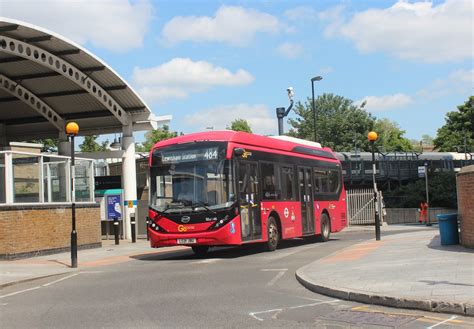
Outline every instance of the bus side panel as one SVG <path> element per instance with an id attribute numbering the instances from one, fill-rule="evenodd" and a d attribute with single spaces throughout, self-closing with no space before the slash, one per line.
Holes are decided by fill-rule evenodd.
<path id="1" fill-rule="evenodd" d="M 300 202 L 295 201 L 285 202 L 264 201 L 261 203 L 262 213 L 262 222 L 265 228 L 263 237 L 265 241 L 267 240 L 266 231 L 266 227 L 267 221 L 269 216 L 272 211 L 276 211 L 279 217 L 281 222 L 282 230 L 281 234 L 283 239 L 287 239 L 302 236 L 301 211 L 301 206 Z"/>

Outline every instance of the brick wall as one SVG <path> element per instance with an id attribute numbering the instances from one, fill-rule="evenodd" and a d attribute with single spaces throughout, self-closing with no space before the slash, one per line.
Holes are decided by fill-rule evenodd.
<path id="1" fill-rule="evenodd" d="M 457 185 L 458 207 L 458 212 L 461 222 L 461 244 L 467 247 L 474 248 L 474 165 L 463 167 L 457 177 Z"/>
<path id="2" fill-rule="evenodd" d="M 64 251 L 70 249 L 71 217 L 71 206 L 22 206 L 0 207 L 0 259 L 11 259 Z M 99 205 L 76 205 L 76 226 L 78 237 L 78 244 L 79 248 L 97 247 L 101 246 L 100 222 L 100 210 Z"/>

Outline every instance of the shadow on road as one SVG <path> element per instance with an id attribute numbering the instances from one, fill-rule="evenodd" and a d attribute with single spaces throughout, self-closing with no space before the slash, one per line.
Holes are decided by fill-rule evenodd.
<path id="1" fill-rule="evenodd" d="M 148 261 L 173 260 L 211 259 L 216 258 L 230 259 L 243 257 L 266 252 L 262 243 L 253 243 L 240 246 L 226 247 L 219 247 L 211 248 L 205 257 L 199 257 L 193 253 L 191 249 L 177 251 L 168 253 L 144 254 L 132 256 L 130 257 L 137 260 Z M 277 250 L 284 250 L 317 243 L 317 239 L 314 237 L 308 237 L 304 238 L 298 238 L 289 240 L 285 240 L 281 242 Z M 340 240 L 336 238 L 332 238 L 327 242 Z"/>

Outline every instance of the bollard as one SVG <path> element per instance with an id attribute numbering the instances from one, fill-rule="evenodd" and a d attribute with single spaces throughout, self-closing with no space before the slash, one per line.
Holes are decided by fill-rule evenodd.
<path id="1" fill-rule="evenodd" d="M 117 218 L 114 218 L 114 229 L 115 241 L 115 245 L 119 245 L 119 222 Z"/>
<path id="2" fill-rule="evenodd" d="M 148 217 L 146 217 L 146 231 L 147 241 L 149 241 L 149 235 L 148 228 L 150 224 L 150 218 Z"/>
<path id="3" fill-rule="evenodd" d="M 131 216 L 131 227 L 132 243 L 136 243 L 136 228 L 135 213 L 133 213 L 129 216 Z"/>

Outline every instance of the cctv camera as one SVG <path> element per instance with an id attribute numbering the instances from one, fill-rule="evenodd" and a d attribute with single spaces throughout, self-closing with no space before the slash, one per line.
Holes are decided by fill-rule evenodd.
<path id="1" fill-rule="evenodd" d="M 287 90 L 288 96 L 290 100 L 290 102 L 293 98 L 294 94 L 293 87 L 288 87 Z"/>

